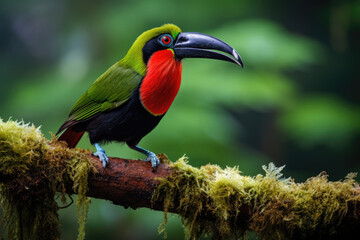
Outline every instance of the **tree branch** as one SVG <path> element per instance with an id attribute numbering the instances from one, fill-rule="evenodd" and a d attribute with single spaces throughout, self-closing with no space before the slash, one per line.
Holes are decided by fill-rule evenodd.
<path id="1" fill-rule="evenodd" d="M 205 234 L 210 234 L 216 239 L 226 239 L 243 237 L 251 230 L 265 239 L 344 239 L 348 234 L 360 236 L 360 193 L 358 185 L 354 179 L 354 174 L 350 174 L 344 181 L 328 182 L 327 175 L 323 173 L 302 183 L 296 183 L 290 179 L 282 179 L 281 168 L 277 168 L 272 164 L 264 168 L 266 174 L 252 177 L 242 175 L 237 168 L 222 169 L 215 165 L 206 165 L 199 169 L 188 165 L 184 157 L 171 164 L 160 164 L 154 173 L 149 162 L 116 158 L 110 158 L 110 165 L 104 170 L 99 160 L 88 151 L 77 149 L 68 149 L 64 143 L 46 140 L 37 128 L 25 124 L 10 121 L 6 123 L 0 121 L 0 200 L 6 220 L 10 223 L 2 223 L 4 230 L 12 227 L 11 222 L 24 221 L 23 217 L 14 221 L 14 209 L 22 209 L 20 215 L 29 216 L 29 212 L 36 207 L 40 208 L 39 212 L 49 218 L 36 217 L 41 222 L 36 225 L 27 224 L 28 228 L 40 226 L 56 216 L 56 212 L 50 214 L 45 211 L 58 211 L 56 207 L 49 210 L 46 202 L 51 205 L 56 191 L 62 193 L 78 193 L 78 213 L 80 221 L 79 240 L 84 238 L 83 230 L 88 207 L 85 195 L 111 201 L 115 204 L 133 208 L 144 207 L 162 211 L 180 214 L 185 226 L 187 238 L 197 238 Z M 36 239 L 41 239 L 43 231 L 37 231 Z M 162 154 L 159 159 L 167 159 Z M 16 231 L 7 230 L 16 235 Z M 34 233 L 30 229 L 29 236 Z M 48 235 L 42 239 L 49 239 Z"/>
<path id="2" fill-rule="evenodd" d="M 96 169 L 95 173 L 90 174 L 88 181 L 89 190 L 87 195 L 90 197 L 109 200 L 118 205 L 134 208 L 144 207 L 162 211 L 164 207 L 159 203 L 152 206 L 152 195 L 159 183 L 158 178 L 167 178 L 175 171 L 167 164 L 160 164 L 154 173 L 153 171 L 150 162 L 147 162 L 139 160 L 133 160 L 109 157 L 109 165 L 104 169 L 97 156 L 88 155 L 89 159 L 91 159 L 92 164 Z"/>
<path id="3" fill-rule="evenodd" d="M 155 210 L 164 211 L 164 203 L 163 198 L 155 203 L 151 200 L 155 190 L 159 187 L 159 182 L 158 178 L 168 179 L 172 179 L 172 176 L 176 171 L 167 164 L 162 164 L 157 168 L 156 172 L 152 172 L 151 164 L 148 162 L 117 158 L 110 158 L 110 165 L 103 172 L 103 167 L 97 157 L 88 155 L 98 172 L 89 176 L 89 189 L 88 196 L 112 201 L 114 204 L 134 208 L 143 207 L 150 208 Z M 242 200 L 242 202 L 249 202 L 239 206 L 239 213 L 233 227 L 237 229 L 244 228 L 247 230 L 254 230 L 265 239 L 272 239 L 271 235 L 267 237 L 265 233 L 271 233 L 265 228 L 273 228 L 271 232 L 276 232 L 280 239 L 287 239 L 290 235 L 292 239 L 308 239 L 312 238 L 321 239 L 334 239 L 345 238 L 345 236 L 355 236 L 359 234 L 360 220 L 360 189 L 357 184 L 353 184 L 353 187 L 350 192 L 352 200 L 342 203 L 347 206 L 344 216 L 335 211 L 334 215 L 338 215 L 335 220 L 327 221 L 325 216 L 320 216 L 317 223 L 317 227 L 307 228 L 305 223 L 303 228 L 293 228 L 291 235 L 289 229 L 282 229 L 287 226 L 279 223 L 276 214 L 281 211 L 280 218 L 287 209 L 280 208 L 292 206 L 290 199 L 281 199 L 281 195 L 275 201 L 278 205 L 272 203 L 262 206 L 263 208 L 255 211 L 254 200 L 248 201 Z M 341 182 L 328 182 L 326 173 L 322 172 L 319 176 L 308 179 L 307 183 L 320 179 L 320 185 L 311 185 L 310 191 L 317 191 L 316 187 L 322 187 L 321 184 L 330 185 L 335 188 L 342 189 Z M 198 221 L 204 220 L 208 222 L 216 221 L 217 216 L 209 209 L 200 215 Z M 180 200 L 176 199 L 169 211 L 175 213 L 181 213 Z M 304 200 L 303 207 L 307 208 L 307 202 Z M 316 200 L 322 202 L 326 198 Z M 267 217 L 265 212 L 271 212 Z M 270 205 L 274 209 L 267 209 Z M 331 202 L 328 206 L 324 206 L 331 208 Z M 308 201 L 316 201 L 313 198 Z M 255 226 L 258 224 L 264 224 L 261 226 Z M 325 207 L 319 205 L 318 208 Z M 210 198 L 207 195 L 205 199 Z M 280 219 L 286 222 L 286 219 Z"/>

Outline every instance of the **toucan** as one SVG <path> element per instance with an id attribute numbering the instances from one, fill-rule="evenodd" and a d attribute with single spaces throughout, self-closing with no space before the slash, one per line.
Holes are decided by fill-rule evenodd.
<path id="1" fill-rule="evenodd" d="M 180 87 L 182 68 L 181 60 L 185 58 L 205 58 L 216 59 L 231 62 L 243 67 L 243 62 L 237 51 L 223 41 L 209 35 L 193 32 L 182 32 L 180 28 L 173 24 L 165 24 L 165 25 L 145 31 L 135 41 L 123 59 L 117 62 L 99 77 L 77 101 L 71 110 L 68 118 L 61 126 L 56 135 L 61 134 L 58 140 L 66 142 L 69 148 L 74 148 L 86 131 L 89 135 L 90 141 L 98 151 L 93 155 L 98 156 L 104 167 L 109 163 L 109 159 L 104 150 L 99 144 L 113 141 L 124 142 L 131 148 L 147 156 L 146 160 L 151 162 L 153 172 L 159 164 L 159 160 L 154 153 L 138 146 L 141 139 L 156 127 L 167 112 L 177 94 Z"/>

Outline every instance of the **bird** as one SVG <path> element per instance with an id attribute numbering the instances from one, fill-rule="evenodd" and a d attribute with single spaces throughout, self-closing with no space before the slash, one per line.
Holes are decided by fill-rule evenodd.
<path id="1" fill-rule="evenodd" d="M 67 119 L 60 127 L 57 133 L 58 141 L 65 141 L 69 148 L 74 148 L 86 131 L 89 136 L 90 142 L 96 149 L 94 155 L 98 156 L 104 168 L 109 164 L 109 158 L 100 144 L 111 142 L 124 142 L 132 149 L 146 155 L 146 161 L 150 162 L 154 172 L 160 162 L 154 153 L 139 146 L 140 140 L 155 128 L 168 111 L 180 88 L 182 68 L 182 59 L 187 58 L 203 58 L 216 59 L 231 62 L 243 67 L 243 62 L 238 52 L 225 42 L 212 36 L 195 32 L 182 32 L 180 28 L 173 24 L 165 24 L 146 31 L 137 37 L 125 56 L 113 65 L 98 78 L 77 101 L 71 110 Z"/>

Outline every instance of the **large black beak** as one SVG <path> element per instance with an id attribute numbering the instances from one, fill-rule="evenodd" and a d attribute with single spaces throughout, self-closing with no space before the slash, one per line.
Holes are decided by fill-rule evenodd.
<path id="1" fill-rule="evenodd" d="M 185 58 L 208 58 L 222 60 L 232 62 L 242 67 L 243 67 L 243 63 L 241 58 L 237 51 L 230 46 L 226 43 L 214 37 L 204 34 L 192 32 L 185 32 L 179 34 L 176 40 L 174 45 L 175 57 L 180 59 Z M 230 55 L 230 56 L 224 54 L 216 51 L 212 51 L 208 49 L 217 50 L 226 53 Z"/>

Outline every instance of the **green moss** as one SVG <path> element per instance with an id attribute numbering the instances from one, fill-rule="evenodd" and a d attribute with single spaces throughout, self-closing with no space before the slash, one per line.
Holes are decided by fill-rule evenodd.
<path id="1" fill-rule="evenodd" d="M 292 179 L 281 179 L 281 168 L 277 168 L 272 164 L 264 168 L 266 174 L 253 177 L 243 176 L 237 168 L 230 168 L 222 169 L 215 165 L 207 165 L 198 169 L 187 164 L 185 156 L 171 165 L 176 171 L 169 179 L 160 179 L 160 184 L 154 193 L 152 201 L 155 202 L 159 201 L 164 203 L 164 209 L 165 219 L 159 230 L 161 233 L 165 230 L 166 216 L 167 212 L 171 210 L 178 212 L 185 227 L 186 239 L 197 239 L 203 236 L 211 236 L 215 239 L 246 239 L 248 232 L 253 231 L 263 239 L 291 239 L 295 236 L 301 239 L 308 239 L 316 233 L 318 237 L 323 234 L 328 236 L 330 231 L 335 231 L 343 216 L 348 212 L 348 202 L 359 200 L 360 196 L 354 193 L 354 174 L 349 175 L 344 181 L 330 182 L 324 174 L 308 179 L 305 183 L 297 184 Z M 328 228 L 333 225 L 334 230 Z"/>
<path id="2" fill-rule="evenodd" d="M 296 183 L 290 179 L 282 179 L 281 168 L 277 168 L 272 164 L 264 168 L 266 174 L 252 177 L 242 175 L 238 168 L 221 168 L 215 165 L 206 165 L 199 169 L 188 165 L 185 157 L 170 165 L 176 170 L 169 178 L 159 180 L 160 184 L 154 192 L 152 202 L 163 202 L 165 219 L 158 231 L 164 232 L 168 211 L 176 211 L 181 216 L 187 239 L 197 239 L 203 236 L 211 236 L 215 239 L 244 239 L 249 231 L 253 231 L 264 239 L 291 239 L 295 236 L 300 239 L 308 239 L 314 235 L 328 235 L 334 232 L 344 216 L 349 211 L 348 204 L 360 200 L 360 195 L 354 193 L 355 175 L 351 174 L 343 181 L 334 182 L 328 181 L 326 173 L 312 178 L 303 183 Z M 4 122 L 0 119 L 0 202 L 2 213 L 0 225 L 1 232 L 0 236 L 9 239 L 60 239 L 58 212 L 59 207 L 54 199 L 59 196 L 64 202 L 66 188 L 71 188 L 78 194 L 77 203 L 79 226 L 78 239 L 85 239 L 85 226 L 90 199 L 86 197 L 88 174 L 95 170 L 87 159 L 88 150 L 68 149 L 65 144 L 57 142 L 54 138 L 50 141 L 44 138 L 39 129 L 24 123 L 12 121 Z M 161 159 L 168 159 L 164 154 Z"/>
<path id="3" fill-rule="evenodd" d="M 9 239 L 60 239 L 59 221 L 57 212 L 59 208 L 54 198 L 60 196 L 63 202 L 65 201 L 65 192 L 67 187 L 72 187 L 65 185 L 73 182 L 73 191 L 78 194 L 77 204 L 79 224 L 79 232 L 78 239 L 84 239 L 85 231 L 85 226 L 90 199 L 86 197 L 87 187 L 87 175 L 94 169 L 86 157 L 87 151 L 78 149 L 68 149 L 65 144 L 60 143 L 53 139 L 50 141 L 44 138 L 39 129 L 23 122 L 10 121 L 4 122 L 0 118 L 0 177 L 3 183 L 0 184 L 0 202 L 2 211 L 1 226 L 1 235 L 5 236 Z"/>

